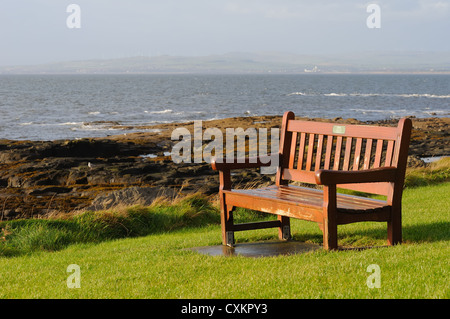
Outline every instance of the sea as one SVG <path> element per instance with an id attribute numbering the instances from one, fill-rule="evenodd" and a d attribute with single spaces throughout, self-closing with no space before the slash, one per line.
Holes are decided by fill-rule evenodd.
<path id="1" fill-rule="evenodd" d="M 411 74 L 407 75 L 379 74 L 299 74 L 295 75 L 269 74 L 222 75 L 214 74 L 160 74 L 156 75 L 120 74 L 114 75 L 0 75 L 0 138 L 18 140 L 52 140 L 107 136 L 149 130 L 141 127 L 154 124 L 265 115 L 281 115 L 288 110 L 292 111 L 298 116 L 316 118 L 353 118 L 363 121 L 373 121 L 411 116 L 418 117 L 450 117 L 450 75 Z"/>

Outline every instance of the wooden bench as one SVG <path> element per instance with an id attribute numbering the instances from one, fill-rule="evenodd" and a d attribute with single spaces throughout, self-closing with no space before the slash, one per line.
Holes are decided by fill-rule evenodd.
<path id="1" fill-rule="evenodd" d="M 232 163 L 219 163 L 212 159 L 212 168 L 219 171 L 221 212 L 222 240 L 224 245 L 234 245 L 234 232 L 239 231 L 277 227 L 279 239 L 287 240 L 291 238 L 290 229 L 290 217 L 317 222 L 323 233 L 323 249 L 338 249 L 337 225 L 366 221 L 387 222 L 388 245 L 400 244 L 402 239 L 401 216 L 401 202 L 412 123 L 410 119 L 401 119 L 396 127 L 384 127 L 360 125 L 339 125 L 328 123 L 295 120 L 294 112 L 286 112 L 283 117 L 280 135 L 279 160 L 275 185 L 256 189 L 232 189 L 230 171 L 234 169 L 256 168 L 271 165 L 267 158 L 246 158 L 244 163 L 237 159 Z M 235 206 L 278 215 L 277 220 L 237 224 L 233 224 L 233 211 Z M 357 196 L 337 193 L 337 187 L 386 196 L 386 201 Z M 315 188 L 290 185 L 288 181 L 296 181 L 308 184 L 323 185 Z"/>

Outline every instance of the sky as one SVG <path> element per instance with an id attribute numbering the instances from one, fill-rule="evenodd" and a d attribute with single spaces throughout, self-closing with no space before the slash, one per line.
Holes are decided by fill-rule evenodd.
<path id="1" fill-rule="evenodd" d="M 337 1 L 309 0 L 68 0 L 0 0 L 0 66 L 38 64 L 78 60 L 167 55 L 178 56 L 203 56 L 233 52 L 253 52 L 270 51 L 300 54 L 329 55 L 348 52 L 383 51 L 417 51 L 450 52 L 450 0 L 396 0 L 374 1 L 342 0 Z M 373 18 L 380 22 L 379 28 L 368 28 L 367 20 L 375 11 L 366 12 L 369 4 L 377 4 L 380 10 L 378 16 Z M 66 12 L 70 4 L 78 5 L 80 15 L 73 17 L 74 11 Z"/>

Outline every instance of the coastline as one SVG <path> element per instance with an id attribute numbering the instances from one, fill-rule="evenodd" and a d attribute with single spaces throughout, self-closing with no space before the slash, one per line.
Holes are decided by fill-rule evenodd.
<path id="1" fill-rule="evenodd" d="M 169 155 L 175 142 L 171 140 L 172 131 L 177 128 L 185 128 L 194 134 L 193 122 L 133 127 L 142 132 L 117 135 L 98 138 L 88 138 L 72 140 L 38 141 L 24 141 L 0 140 L 0 203 L 2 207 L 0 219 L 28 218 L 87 209 L 92 210 L 108 209 L 118 205 L 148 205 L 158 195 L 176 196 L 180 193 L 202 192 L 207 195 L 215 195 L 218 191 L 218 175 L 208 163 L 174 163 Z M 450 118 L 435 118 L 412 118 L 413 130 L 410 147 L 410 167 L 426 165 L 419 158 L 445 156 L 450 155 Z M 280 127 L 281 116 L 254 116 L 202 121 L 202 129 L 217 128 L 224 132 L 226 128 L 268 128 Z M 233 176 L 233 180 L 242 185 L 272 183 L 271 175 L 263 175 L 256 171 L 251 171 Z M 385 125 L 396 125 L 397 120 L 388 120 L 364 122 L 353 119 L 333 118 L 335 119 L 301 118 L 307 120 L 354 124 Z"/>

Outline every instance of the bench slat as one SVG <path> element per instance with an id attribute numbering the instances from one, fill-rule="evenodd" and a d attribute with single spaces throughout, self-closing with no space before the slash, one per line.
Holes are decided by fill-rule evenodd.
<path id="1" fill-rule="evenodd" d="M 372 152 L 373 139 L 367 139 L 366 144 L 364 162 L 363 169 L 369 169 L 370 167 L 371 152 Z"/>
<path id="2" fill-rule="evenodd" d="M 394 147 L 395 142 L 393 141 L 388 141 L 388 144 L 386 154 L 385 166 L 391 166 L 392 164 L 392 159 L 393 155 Z"/>
<path id="3" fill-rule="evenodd" d="M 322 154 L 323 144 L 324 138 L 324 134 L 323 136 L 322 134 L 318 136 L 317 149 L 316 154 L 316 158 L 314 170 L 318 170 L 321 168 Z"/>
<path id="4" fill-rule="evenodd" d="M 311 134 L 309 135 L 308 148 L 307 153 L 306 166 L 305 170 L 308 171 L 310 171 L 312 166 L 312 162 L 313 158 L 314 148 L 315 134 Z"/>
<path id="5" fill-rule="evenodd" d="M 327 170 L 330 168 L 331 156 L 333 144 L 333 137 L 332 135 L 328 135 L 327 137 L 326 154 L 325 158 L 324 169 Z"/>
<path id="6" fill-rule="evenodd" d="M 390 184 L 385 182 L 380 182 L 378 183 L 365 183 L 343 184 L 338 184 L 337 187 L 340 188 L 352 190 L 362 192 L 377 194 L 386 196 L 389 194 Z"/>
<path id="7" fill-rule="evenodd" d="M 349 125 L 317 122 L 313 121 L 306 121 L 292 120 L 288 122 L 287 130 L 291 132 L 297 131 L 298 132 L 303 132 L 311 134 L 318 134 L 340 136 L 358 138 L 367 138 L 376 139 L 395 140 L 397 137 L 397 127 L 382 127 L 362 125 Z M 345 133 L 340 134 L 332 131 L 336 127 L 345 127 Z"/>
<path id="8" fill-rule="evenodd" d="M 282 201 L 290 201 L 317 208 L 322 210 L 323 196 L 323 192 L 320 190 L 297 186 L 290 185 L 288 186 L 272 186 L 255 189 L 245 190 L 236 190 L 226 191 L 227 194 L 232 193 L 237 195 L 260 198 L 269 198 Z M 385 201 L 382 201 L 373 199 L 341 194 L 337 194 L 337 201 L 338 209 L 344 210 L 363 211 L 366 209 L 378 209 L 387 205 Z"/>
<path id="9" fill-rule="evenodd" d="M 345 153 L 344 158 L 343 169 L 344 171 L 348 171 L 349 169 L 350 159 L 352 147 L 352 139 L 351 137 L 347 137 L 346 140 Z"/>
<path id="10" fill-rule="evenodd" d="M 291 146 L 291 151 L 289 159 L 289 168 L 294 168 L 295 160 L 295 158 L 297 154 L 297 132 L 293 132 Z"/>
<path id="11" fill-rule="evenodd" d="M 365 198 L 357 196 L 339 194 L 338 199 L 341 203 L 345 203 L 345 207 L 349 209 L 351 206 L 358 205 L 355 207 L 377 208 L 381 205 L 386 205 L 386 202 L 382 201 Z M 315 189 L 304 187 L 298 190 L 296 186 L 291 185 L 289 186 L 283 186 L 278 189 L 279 194 L 289 194 L 293 196 L 300 197 L 308 197 L 310 196 L 321 201 L 323 200 L 323 191 Z"/>
<path id="12" fill-rule="evenodd" d="M 357 138 L 356 143 L 354 157 L 353 170 L 355 171 L 359 170 L 359 167 L 361 155 L 362 142 L 362 138 Z"/>
<path id="13" fill-rule="evenodd" d="M 341 156 L 342 142 L 343 139 L 342 136 L 338 136 L 337 138 L 335 152 L 333 169 L 335 170 L 339 170 L 340 160 Z"/>
<path id="14" fill-rule="evenodd" d="M 302 181 L 303 182 L 312 184 L 316 184 L 315 175 L 314 171 L 308 171 L 296 169 L 283 169 L 283 171 L 282 178 L 286 180 Z"/>
<path id="15" fill-rule="evenodd" d="M 318 222 L 322 222 L 322 209 L 312 206 L 302 205 L 302 203 L 283 200 L 281 200 L 275 197 L 263 197 L 253 196 L 234 191 L 225 191 L 226 199 L 228 205 L 246 208 L 268 213 L 289 217 Z"/>
<path id="16" fill-rule="evenodd" d="M 254 193 L 255 195 L 259 195 L 288 200 L 299 202 L 313 206 L 319 206 L 323 199 L 323 192 L 319 190 L 304 188 L 300 191 L 291 185 L 287 187 L 285 186 L 281 187 L 277 190 L 272 190 L 268 188 L 259 193 L 259 192 Z M 343 209 L 353 210 L 370 209 L 376 209 L 387 204 L 385 202 L 381 202 L 369 200 L 360 197 L 340 194 L 338 197 L 338 209 L 341 205 Z M 273 195 L 275 191 L 277 195 Z"/>
<path id="17" fill-rule="evenodd" d="M 305 144 L 306 134 L 302 132 L 300 135 L 299 153 L 298 158 L 297 169 L 302 170 L 303 166 L 304 154 L 305 148 Z"/>
<path id="18" fill-rule="evenodd" d="M 376 149 L 375 159 L 374 166 L 372 167 L 376 168 L 380 167 L 381 163 L 382 151 L 383 147 L 383 143 L 384 141 L 380 139 L 377 140 Z"/>

